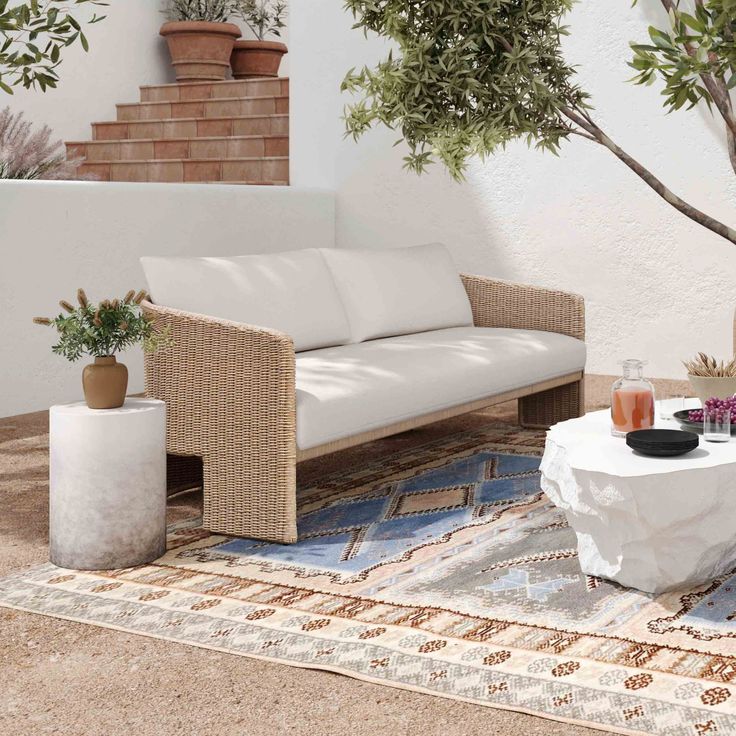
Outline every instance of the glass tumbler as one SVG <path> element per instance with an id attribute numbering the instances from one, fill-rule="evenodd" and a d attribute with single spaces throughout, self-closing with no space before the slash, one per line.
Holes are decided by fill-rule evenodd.
<path id="1" fill-rule="evenodd" d="M 727 409 L 709 409 L 705 408 L 703 415 L 703 435 L 705 440 L 709 442 L 726 442 L 730 441 L 731 435 L 731 412 Z"/>
<path id="2" fill-rule="evenodd" d="M 661 398 L 657 403 L 660 418 L 664 420 L 672 420 L 674 417 L 674 413 L 685 409 L 685 396 L 681 393 L 664 393 Z"/>

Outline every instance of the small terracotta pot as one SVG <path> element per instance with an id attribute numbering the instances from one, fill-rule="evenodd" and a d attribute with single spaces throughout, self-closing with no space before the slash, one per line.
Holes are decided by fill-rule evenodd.
<path id="1" fill-rule="evenodd" d="M 242 35 L 238 26 L 228 23 L 216 23 L 200 21 L 176 21 L 165 23 L 160 30 L 160 35 L 166 38 L 172 61 L 176 74 L 177 81 L 221 81 L 225 78 L 230 66 L 229 62 L 235 40 Z"/>
<path id="2" fill-rule="evenodd" d="M 121 407 L 125 400 L 128 382 L 128 371 L 126 365 L 117 363 L 115 356 L 107 356 L 105 357 L 96 357 L 94 363 L 85 366 L 82 376 L 82 380 L 85 399 L 88 407 L 92 409 L 109 409 Z"/>
<path id="3" fill-rule="evenodd" d="M 242 40 L 235 43 L 231 58 L 231 65 L 234 79 L 242 79 L 254 77 L 277 77 L 282 58 L 289 51 L 285 44 L 279 42 Z"/>

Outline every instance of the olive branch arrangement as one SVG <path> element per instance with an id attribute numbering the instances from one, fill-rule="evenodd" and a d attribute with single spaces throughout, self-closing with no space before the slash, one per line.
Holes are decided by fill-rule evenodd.
<path id="1" fill-rule="evenodd" d="M 180 21 L 227 22 L 232 11 L 232 0 L 169 0 L 168 8 L 162 12 L 167 15 L 173 20 Z"/>
<path id="2" fill-rule="evenodd" d="M 700 352 L 695 358 L 689 361 L 683 361 L 683 364 L 687 370 L 689 375 L 701 377 L 711 377 L 715 378 L 730 377 L 736 377 L 736 356 L 727 363 L 724 361 L 717 362 L 715 358 Z"/>
<path id="3" fill-rule="evenodd" d="M 246 24 L 258 40 L 262 41 L 269 35 L 280 37 L 281 31 L 285 26 L 284 18 L 287 14 L 287 4 L 282 0 L 233 0 L 233 13 Z"/>
<path id="4" fill-rule="evenodd" d="M 78 307 L 63 299 L 59 303 L 64 311 L 54 318 L 37 317 L 32 320 L 36 324 L 55 327 L 61 338 L 52 348 L 53 352 L 73 362 L 86 354 L 96 358 L 110 356 L 140 342 L 147 353 L 171 345 L 170 329 L 157 330 L 150 317 L 143 312 L 140 305 L 147 295 L 144 290 L 131 290 L 121 299 L 106 299 L 96 305 L 89 301 L 84 290 L 80 288 L 77 292 Z"/>
<path id="5" fill-rule="evenodd" d="M 259 41 L 270 35 L 280 37 L 288 11 L 286 2 L 282 0 L 169 0 L 168 6 L 164 13 L 174 21 L 194 21 L 227 22 L 232 15 L 243 21 L 250 29 Z"/>

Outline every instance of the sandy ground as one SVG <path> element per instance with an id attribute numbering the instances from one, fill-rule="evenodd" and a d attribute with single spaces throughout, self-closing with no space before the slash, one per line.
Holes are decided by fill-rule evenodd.
<path id="1" fill-rule="evenodd" d="M 147 735 L 269 736 L 285 734 L 316 736 L 365 736 L 383 733 L 401 736 L 581 736 L 599 731 L 372 684 L 329 673 L 300 669 L 0 608 L 0 735 L 29 736 L 41 734 L 118 736 L 124 734 Z M 47 561 L 48 485 L 47 414 L 42 413 L 0 420 L 0 575 Z M 484 413 L 467 415 L 300 465 L 302 478 L 310 478 L 497 419 L 513 420 L 515 407 L 512 403 Z M 200 499 L 195 493 L 170 503 L 169 516 L 172 521 L 197 514 Z M 588 392 L 588 407 L 600 405 L 605 392 L 592 385 Z"/>

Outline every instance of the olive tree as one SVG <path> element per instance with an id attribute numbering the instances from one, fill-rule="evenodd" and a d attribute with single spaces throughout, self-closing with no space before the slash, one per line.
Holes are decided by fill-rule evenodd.
<path id="1" fill-rule="evenodd" d="M 562 143 L 574 135 L 606 148 L 679 212 L 736 244 L 736 231 L 703 212 L 676 195 L 647 168 L 616 144 L 594 119 L 590 97 L 577 81 L 575 68 L 564 60 L 561 43 L 568 30 L 563 21 L 574 0 L 346 0 L 346 8 L 354 13 L 356 27 L 391 39 L 396 49 L 374 67 L 349 71 L 342 88 L 359 96 L 346 110 L 347 132 L 356 138 L 377 123 L 398 130 L 410 149 L 405 166 L 419 173 L 438 158 L 456 179 L 462 179 L 469 159 L 474 156 L 485 158 L 515 139 L 522 139 L 535 148 L 557 153 Z M 654 50 L 642 48 L 635 54 L 652 54 L 655 62 L 665 62 Z M 736 0 L 711 0 L 705 4 L 727 6 Z M 654 75 L 658 70 L 642 68 L 638 71 Z M 734 15 L 724 7 L 728 19 Z"/>
<path id="2" fill-rule="evenodd" d="M 14 86 L 21 85 L 26 88 L 37 87 L 43 91 L 56 86 L 59 79 L 57 70 L 65 48 L 77 43 L 88 51 L 88 41 L 82 29 L 83 23 L 97 23 L 105 17 L 94 14 L 85 21 L 80 21 L 75 11 L 83 5 L 103 6 L 108 4 L 102 0 L 31 0 L 18 4 L 9 4 L 9 0 L 0 0 L 0 87 L 5 93 L 12 94 Z"/>
<path id="3" fill-rule="evenodd" d="M 631 43 L 635 55 L 630 64 L 638 73 L 634 80 L 640 84 L 651 84 L 659 77 L 664 83 L 663 93 L 667 109 L 677 110 L 685 106 L 689 109 L 702 102 L 723 119 L 728 143 L 728 152 L 732 168 L 736 171 L 736 121 L 730 91 L 736 84 L 736 45 L 734 38 L 736 11 L 736 0 L 694 0 L 686 5 L 678 0 L 660 0 L 669 18 L 669 27 L 663 28 L 649 27 L 649 44 Z"/>

